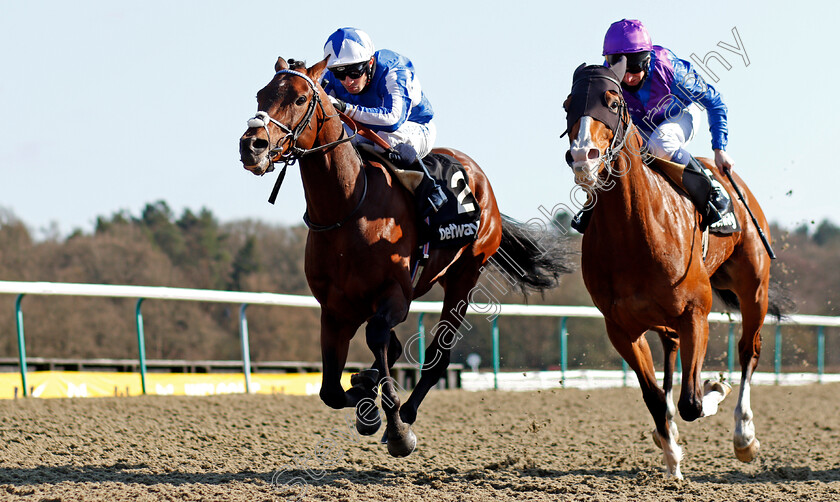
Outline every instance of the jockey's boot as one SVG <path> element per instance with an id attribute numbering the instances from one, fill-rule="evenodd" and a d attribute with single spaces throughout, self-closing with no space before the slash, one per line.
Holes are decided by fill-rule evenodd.
<path id="1" fill-rule="evenodd" d="M 388 152 L 389 160 L 402 169 L 421 172 L 432 183 L 432 189 L 427 199 L 430 205 L 426 215 L 432 212 L 438 212 L 448 200 L 447 196 L 434 178 L 430 174 L 412 146 L 405 143 L 401 143 L 391 148 Z"/>
<path id="2" fill-rule="evenodd" d="M 696 158 L 692 156 L 682 173 L 682 183 L 688 193 L 690 199 L 694 204 L 701 216 L 700 229 L 703 230 L 721 219 L 721 215 L 729 208 L 730 201 L 722 192 L 721 184 L 713 181 L 702 164 Z"/>

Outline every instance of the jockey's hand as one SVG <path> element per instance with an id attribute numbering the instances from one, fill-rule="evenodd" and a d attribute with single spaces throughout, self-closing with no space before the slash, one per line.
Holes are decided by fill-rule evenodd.
<path id="1" fill-rule="evenodd" d="M 734 161 L 725 151 L 718 149 L 714 150 L 715 155 L 715 159 L 714 159 L 716 167 L 722 172 L 726 173 L 731 171 L 734 165 Z"/>
<path id="2" fill-rule="evenodd" d="M 329 95 L 328 97 L 333 106 L 337 111 L 342 112 L 342 113 L 346 111 L 347 105 L 345 102 L 333 96 Z"/>

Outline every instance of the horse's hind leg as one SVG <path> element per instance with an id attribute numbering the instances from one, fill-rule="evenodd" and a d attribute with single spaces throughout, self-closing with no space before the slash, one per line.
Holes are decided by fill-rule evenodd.
<path id="1" fill-rule="evenodd" d="M 375 401 L 375 393 L 380 381 L 379 361 L 375 361 L 371 368 L 351 377 L 351 385 L 360 386 L 371 391 L 373 395 L 365 398 L 356 405 L 356 429 L 362 435 L 371 435 L 377 432 L 381 425 L 381 416 Z M 395 363 L 402 355 L 402 345 L 393 329 L 390 332 L 390 339 L 387 350 L 387 365 L 389 376 Z"/>
<path id="2" fill-rule="evenodd" d="M 682 479 L 679 465 L 682 458 L 682 448 L 677 444 L 675 431 L 671 431 L 671 422 L 668 418 L 668 404 L 666 400 L 666 393 L 657 384 L 651 352 L 643 333 L 635 334 L 629 333 L 614 322 L 607 320 L 606 324 L 608 335 L 612 344 L 636 374 L 643 394 L 643 398 L 654 420 L 658 437 L 658 444 L 663 451 L 667 475 Z"/>
<path id="3" fill-rule="evenodd" d="M 414 449 L 416 445 L 416 438 L 409 425 L 401 420 L 399 412 L 400 406 L 400 399 L 396 391 L 396 385 L 390 374 L 390 368 L 394 365 L 390 358 L 399 355 L 396 346 L 392 351 L 390 347 L 392 339 L 397 339 L 392 328 L 405 319 L 408 309 L 408 305 L 402 290 L 398 285 L 394 285 L 383 296 L 377 308 L 377 313 L 369 319 L 366 328 L 366 340 L 368 345 L 375 357 L 374 366 L 380 374 L 382 408 L 387 418 L 386 435 L 389 453 L 395 457 L 403 457 L 409 455 Z"/>
<path id="4" fill-rule="evenodd" d="M 407 423 L 415 423 L 419 407 L 427 394 L 437 383 L 444 374 L 451 360 L 451 349 L 463 335 L 459 331 L 463 322 L 468 304 L 470 292 L 476 284 L 480 275 L 478 264 L 470 262 L 462 262 L 457 270 L 450 269 L 441 283 L 445 290 L 442 313 L 438 322 L 432 330 L 433 338 L 425 352 L 425 362 L 421 371 L 421 376 L 409 398 L 400 410 L 401 417 Z"/>
<path id="5" fill-rule="evenodd" d="M 760 448 L 760 443 L 756 437 L 752 411 L 750 403 L 750 383 L 752 375 L 758 363 L 761 349 L 761 335 L 760 331 L 767 311 L 767 291 L 766 286 L 759 290 L 758 301 L 748 302 L 741 302 L 742 320 L 742 336 L 739 343 L 739 352 L 742 371 L 738 400 L 734 413 L 735 418 L 734 447 L 737 458 L 743 462 L 750 462 L 756 457 Z"/>

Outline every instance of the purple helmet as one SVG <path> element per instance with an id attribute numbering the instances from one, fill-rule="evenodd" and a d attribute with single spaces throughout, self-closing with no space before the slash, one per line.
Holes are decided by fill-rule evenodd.
<path id="1" fill-rule="evenodd" d="M 637 20 L 624 19 L 611 24 L 605 36 L 603 50 L 604 57 L 612 54 L 646 52 L 652 50 L 652 44 L 650 36 L 643 24 Z"/>

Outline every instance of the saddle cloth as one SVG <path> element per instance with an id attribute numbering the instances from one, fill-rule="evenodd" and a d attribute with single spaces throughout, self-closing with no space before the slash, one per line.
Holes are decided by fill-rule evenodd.
<path id="1" fill-rule="evenodd" d="M 453 157 L 443 154 L 431 153 L 422 159 L 426 168 L 446 194 L 448 200 L 437 213 L 426 214 L 430 207 L 428 198 L 434 187 L 430 179 L 418 171 L 402 169 L 393 165 L 380 149 L 366 144 L 355 145 L 362 157 L 383 164 L 405 188 L 413 194 L 416 212 L 422 220 L 419 225 L 421 242 L 423 246 L 428 243 L 431 248 L 463 246 L 475 240 L 479 227 L 480 207 L 470 189 L 468 174 L 460 163 Z"/>
<path id="2" fill-rule="evenodd" d="M 464 168 L 455 158 L 443 154 L 431 153 L 422 159 L 427 169 L 447 195 L 447 201 L 437 213 L 433 212 L 424 219 L 426 226 L 425 238 L 432 248 L 451 247 L 459 247 L 474 241 L 479 229 L 480 207 L 469 187 L 469 178 Z M 430 204 L 427 200 L 433 189 L 433 183 L 425 176 L 415 192 L 415 202 L 418 214 L 422 215 L 427 212 Z"/>

